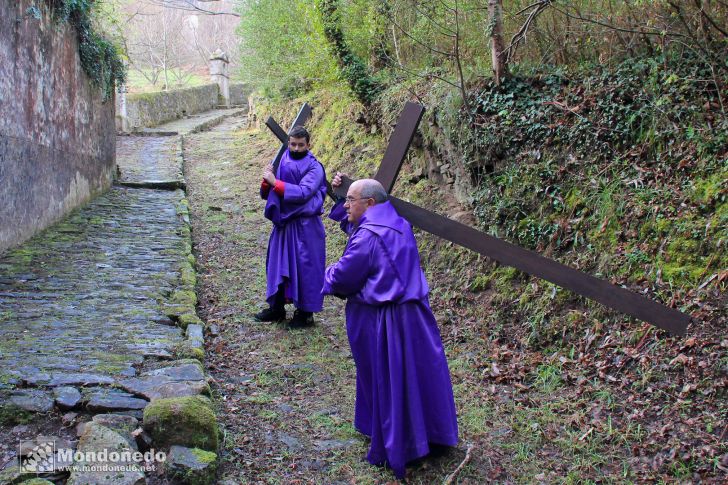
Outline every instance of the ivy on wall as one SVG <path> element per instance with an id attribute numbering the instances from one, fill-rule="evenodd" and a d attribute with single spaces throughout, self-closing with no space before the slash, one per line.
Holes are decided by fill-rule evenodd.
<path id="1" fill-rule="evenodd" d="M 124 84 L 126 77 L 126 69 L 115 46 L 100 34 L 94 30 L 92 21 L 94 0 L 46 0 L 51 10 L 54 20 L 59 23 L 67 23 L 75 29 L 79 45 L 79 51 L 82 68 L 93 84 L 101 89 L 104 101 L 111 100 L 115 86 Z M 33 5 L 26 10 L 26 16 L 32 17 L 39 20 L 41 16 L 40 10 L 37 5 Z"/>

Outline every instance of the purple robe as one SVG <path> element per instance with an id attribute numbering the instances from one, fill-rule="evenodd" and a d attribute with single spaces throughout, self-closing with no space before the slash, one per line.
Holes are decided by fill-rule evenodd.
<path id="1" fill-rule="evenodd" d="M 276 174 L 276 179 L 285 182 L 284 196 L 279 196 L 272 188 L 268 191 L 261 190 L 261 196 L 267 200 L 264 216 L 273 222 L 273 228 L 269 240 L 266 263 L 267 285 L 266 299 L 272 307 L 281 284 L 284 288 L 286 300 L 292 301 L 297 308 L 303 311 L 318 312 L 322 310 L 323 298 L 321 292 L 325 266 L 325 231 L 320 216 L 323 212 L 323 203 L 326 192 L 325 173 L 322 164 L 309 152 L 302 160 L 293 160 L 287 150 L 282 158 Z"/>
<path id="2" fill-rule="evenodd" d="M 429 443 L 452 446 L 457 443 L 458 433 L 454 401 L 449 372 L 437 324 L 428 302 L 428 287 L 421 267 L 415 239 L 410 224 L 399 215 L 388 201 L 367 209 L 356 227 L 345 221 L 342 204 L 333 207 L 330 218 L 341 222 L 342 227 L 350 236 L 345 252 L 337 263 L 327 268 L 322 292 L 347 297 L 346 312 L 347 332 L 357 371 L 356 382 L 355 428 L 372 439 L 367 458 L 374 465 L 388 464 L 399 478 L 405 477 L 405 463 L 429 454 Z"/>

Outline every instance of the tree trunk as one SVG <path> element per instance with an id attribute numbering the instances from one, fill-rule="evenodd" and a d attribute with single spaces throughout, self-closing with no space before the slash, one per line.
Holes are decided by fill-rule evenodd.
<path id="1" fill-rule="evenodd" d="M 508 74 L 508 69 L 502 31 L 503 20 L 502 19 L 502 0 L 488 0 L 488 8 L 490 19 L 490 29 L 491 43 L 492 63 L 495 81 L 496 85 L 500 85 Z"/>

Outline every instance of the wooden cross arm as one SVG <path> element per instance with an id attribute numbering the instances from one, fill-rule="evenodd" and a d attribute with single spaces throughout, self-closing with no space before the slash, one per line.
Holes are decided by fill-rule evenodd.
<path id="1" fill-rule="evenodd" d="M 668 307 L 623 288 L 569 267 L 455 221 L 390 195 L 389 200 L 401 216 L 406 219 L 414 226 L 485 256 L 534 276 L 541 278 L 586 297 L 598 301 L 606 306 L 662 328 L 675 335 L 684 335 L 692 317 L 688 315 Z M 343 197 L 353 181 L 345 177 L 341 185 L 335 189 L 337 195 Z"/>
<path id="2" fill-rule="evenodd" d="M 391 192 L 398 175 L 407 152 L 412 141 L 425 110 L 424 106 L 411 102 L 407 102 L 401 113 L 391 137 L 379 168 L 373 179 L 381 183 L 387 193 Z"/>

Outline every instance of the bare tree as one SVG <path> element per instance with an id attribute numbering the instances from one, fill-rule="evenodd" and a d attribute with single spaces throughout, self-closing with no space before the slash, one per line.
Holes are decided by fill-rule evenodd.
<path id="1" fill-rule="evenodd" d="M 128 56 L 129 69 L 137 73 L 151 85 L 166 89 L 187 84 L 194 74 L 207 74 L 209 57 L 216 49 L 223 49 L 234 60 L 238 58 L 238 41 L 234 31 L 240 19 L 237 14 L 231 15 L 236 0 L 106 0 L 100 4 L 104 10 L 103 27 Z"/>
<path id="2" fill-rule="evenodd" d="M 500 85 L 508 73 L 508 63 L 507 52 L 504 46 L 503 37 L 503 23 L 502 0 L 489 0 L 488 4 L 489 18 L 490 16 L 489 26 L 491 42 L 492 66 L 496 85 Z"/>
<path id="3" fill-rule="evenodd" d="M 229 8 L 220 9 L 214 7 L 217 5 L 228 3 L 226 0 L 142 0 L 145 2 L 152 5 L 160 6 L 166 8 L 181 10 L 197 14 L 216 16 L 226 16 L 239 17 L 240 15 Z"/>
<path id="4" fill-rule="evenodd" d="M 455 0 L 452 4 L 443 0 L 438 0 L 434 2 L 411 2 L 404 14 L 425 22 L 445 46 L 440 48 L 430 39 L 425 39 L 417 34 L 402 21 L 395 16 L 396 12 L 389 9 L 384 13 L 391 26 L 397 60 L 389 63 L 409 75 L 431 79 L 436 79 L 456 88 L 459 90 L 466 110 L 470 112 L 470 106 L 466 76 L 463 67 L 462 55 L 463 35 L 462 24 L 464 13 L 459 0 Z M 411 44 L 429 53 L 436 63 L 452 63 L 458 79 L 454 81 L 430 71 L 423 74 L 406 67 L 401 58 L 401 54 L 397 39 L 397 32 L 401 33 L 404 39 L 408 40 Z"/>

